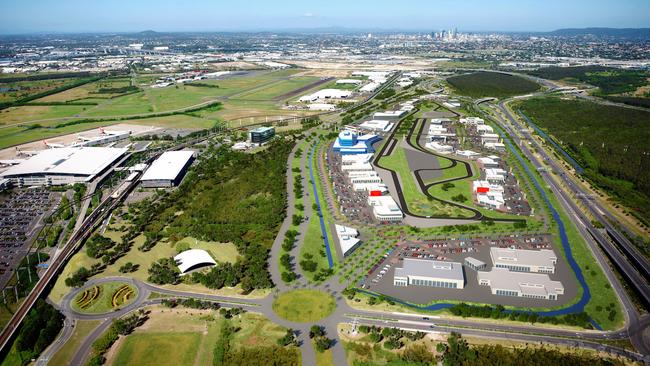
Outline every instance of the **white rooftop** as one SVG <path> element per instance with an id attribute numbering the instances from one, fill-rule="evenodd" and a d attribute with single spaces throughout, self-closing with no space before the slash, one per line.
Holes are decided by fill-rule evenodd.
<path id="1" fill-rule="evenodd" d="M 485 265 L 485 262 L 482 261 L 472 257 L 467 257 L 465 258 L 465 262 L 466 262 L 473 265 L 473 266 L 480 267 Z"/>
<path id="2" fill-rule="evenodd" d="M 493 288 L 520 292 L 524 295 L 530 295 L 537 296 L 542 295 L 546 297 L 547 294 L 564 294 L 564 288 L 561 282 L 551 280 L 547 274 L 540 273 L 520 272 L 512 272 L 504 268 L 492 268 L 492 271 L 478 271 L 477 278 L 480 284 L 481 280 L 489 282 L 489 286 Z"/>
<path id="3" fill-rule="evenodd" d="M 488 157 L 482 157 L 475 159 L 482 164 L 485 165 L 489 166 L 490 165 L 498 165 L 498 162 Z"/>
<path id="4" fill-rule="evenodd" d="M 390 131 L 391 128 L 392 130 L 393 123 L 387 120 L 369 120 L 371 121 L 366 121 L 360 124 L 358 128 L 366 129 L 374 131 Z"/>
<path id="5" fill-rule="evenodd" d="M 376 112 L 372 115 L 374 119 L 383 117 L 388 118 L 398 118 L 405 114 L 406 112 L 402 110 L 389 110 L 391 111 L 380 112 Z"/>
<path id="6" fill-rule="evenodd" d="M 395 201 L 391 196 L 387 195 L 387 196 L 368 196 L 368 202 L 373 208 L 376 213 L 380 215 L 403 215 L 401 210 Z"/>
<path id="7" fill-rule="evenodd" d="M 159 158 L 155 160 L 142 176 L 141 180 L 174 180 L 178 175 L 186 164 L 192 157 L 194 153 L 193 151 L 169 151 L 162 154 Z"/>
<path id="8" fill-rule="evenodd" d="M 373 155 L 374 154 L 368 153 L 365 154 L 344 155 L 343 154 L 341 158 L 343 164 L 366 163 L 368 163 L 372 159 Z"/>
<path id="9" fill-rule="evenodd" d="M 463 281 L 464 279 L 463 271 L 461 263 L 455 262 L 446 262 L 412 258 L 404 258 L 402 268 L 395 268 L 395 272 L 394 276 L 399 277 L 417 276 L 418 277 L 433 277 L 443 279 Z"/>
<path id="10" fill-rule="evenodd" d="M 298 100 L 303 101 L 313 101 L 323 99 L 337 99 L 346 98 L 350 96 L 352 92 L 347 90 L 333 89 L 322 89 L 312 94 L 303 96 Z"/>
<path id="11" fill-rule="evenodd" d="M 516 249 L 492 247 L 490 250 L 490 255 L 493 263 L 506 263 L 520 265 L 524 265 L 554 267 L 557 261 L 557 257 L 553 251 L 549 249 L 533 250 Z"/>
<path id="12" fill-rule="evenodd" d="M 309 110 L 326 111 L 332 111 L 336 109 L 336 106 L 332 104 L 322 103 L 312 103 L 307 106 Z"/>
<path id="13" fill-rule="evenodd" d="M 200 249 L 191 249 L 180 253 L 173 258 L 177 263 L 180 270 L 182 274 L 188 273 L 187 272 L 200 267 L 216 265 L 217 264 L 207 251 Z"/>
<path id="14" fill-rule="evenodd" d="M 380 85 L 381 84 L 374 82 L 372 82 L 365 85 L 358 90 L 361 92 L 372 92 L 376 90 Z"/>
<path id="15" fill-rule="evenodd" d="M 360 239 L 356 238 L 359 234 L 357 230 L 353 228 L 341 225 L 335 224 L 336 232 L 338 238 L 341 250 L 341 251 L 345 257 L 356 245 L 360 243 Z"/>
<path id="16" fill-rule="evenodd" d="M 125 148 L 89 147 L 64 147 L 44 150 L 17 165 L 13 166 L 5 171 L 0 176 L 5 178 L 14 177 L 36 175 L 63 175 L 86 176 L 90 179 L 113 163 L 128 151 Z"/>
<path id="17" fill-rule="evenodd" d="M 336 84 L 353 84 L 357 85 L 362 83 L 363 81 L 359 79 L 341 79 L 336 81 Z"/>

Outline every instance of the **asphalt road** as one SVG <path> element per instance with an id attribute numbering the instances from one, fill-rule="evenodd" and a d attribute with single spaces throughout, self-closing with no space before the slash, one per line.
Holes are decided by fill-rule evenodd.
<path id="1" fill-rule="evenodd" d="M 578 229 L 589 245 L 592 252 L 612 284 L 624 307 L 626 318 L 626 324 L 632 343 L 641 353 L 646 354 L 650 353 L 649 348 L 637 326 L 640 321 L 639 315 L 624 290 L 621 284 L 613 273 L 606 260 L 596 244 L 592 239 L 594 235 L 602 246 L 611 245 L 606 239 L 597 237 L 600 233 L 594 230 L 588 231 L 591 224 L 589 220 L 576 205 L 571 198 L 559 185 L 548 171 L 539 171 L 545 182 L 559 200 L 568 217 Z M 505 114 L 509 121 L 498 121 L 501 127 L 507 131 L 515 144 L 520 147 L 525 156 L 530 159 L 535 167 L 544 167 L 542 163 L 532 152 L 527 141 L 531 141 L 537 152 L 541 153 L 546 162 L 550 163 L 553 169 L 558 172 L 563 171 L 557 163 L 547 155 L 544 149 L 530 136 L 526 136 L 527 130 L 521 127 L 502 102 L 498 108 Z M 624 259 L 618 258 L 616 265 L 625 267 L 630 265 Z M 520 139 L 514 128 L 523 133 L 526 140 Z M 561 174 L 562 179 L 568 179 L 567 175 Z M 572 186 L 579 189 L 577 185 Z"/>
<path id="2" fill-rule="evenodd" d="M 112 277 L 90 281 L 85 287 L 73 291 L 65 297 L 60 310 L 65 314 L 68 324 L 80 320 L 102 320 L 102 324 L 86 338 L 73 357 L 70 365 L 83 365 L 89 355 L 92 343 L 107 329 L 113 319 L 135 310 L 160 303 L 161 299 L 147 300 L 150 293 L 155 292 L 175 297 L 190 297 L 218 302 L 225 307 L 241 307 L 247 310 L 264 314 L 270 321 L 298 331 L 303 360 L 311 365 L 315 364 L 315 354 L 308 338 L 309 329 L 312 324 L 291 322 L 278 317 L 272 310 L 272 303 L 278 291 L 263 299 L 238 299 L 222 296 L 165 289 L 128 278 Z M 469 335 L 571 346 L 594 349 L 624 356 L 639 361 L 644 361 L 643 355 L 616 347 L 599 344 L 597 340 L 610 340 L 627 338 L 627 330 L 609 332 L 587 331 L 574 331 L 556 328 L 543 328 L 529 324 L 515 325 L 505 325 L 498 323 L 483 323 L 470 319 L 446 319 L 434 316 L 388 312 L 364 311 L 353 309 L 348 305 L 340 294 L 342 288 L 334 278 L 319 286 L 311 286 L 304 284 L 297 284 L 296 288 L 313 288 L 330 293 L 336 298 L 337 308 L 333 314 L 317 323 L 324 326 L 330 337 L 336 338 L 338 323 L 353 322 L 363 324 L 396 327 L 404 329 L 447 333 L 453 331 Z M 124 281 L 129 282 L 138 288 L 139 293 L 134 302 L 119 311 L 102 314 L 81 314 L 71 310 L 70 303 L 78 293 L 87 287 L 108 281 Z M 344 351 L 339 342 L 333 347 L 334 365 L 342 365 L 346 364 Z M 65 342 L 57 340 L 41 357 L 40 364 L 45 364 Z M 66 327 L 59 336 L 62 340 L 72 331 L 72 327 Z M 650 325 L 650 318 L 646 317 L 639 324 L 644 327 Z M 650 361 L 646 355 L 645 362 Z"/>
<path id="3" fill-rule="evenodd" d="M 332 294 L 336 298 L 337 308 L 333 314 L 316 323 L 325 327 L 330 337 L 336 338 L 338 324 L 355 320 L 360 324 L 373 324 L 428 331 L 443 332 L 456 331 L 461 333 L 494 338 L 513 339 L 596 349 L 616 354 L 621 354 L 636 360 L 643 360 L 642 355 L 615 347 L 599 345 L 598 340 L 619 339 L 627 338 L 628 332 L 639 333 L 633 329 L 626 329 L 613 332 L 583 331 L 574 331 L 541 327 L 523 323 L 519 325 L 505 325 L 481 322 L 476 320 L 450 319 L 436 319 L 432 321 L 423 321 L 421 315 L 382 312 L 362 311 L 351 308 L 345 301 L 341 293 L 344 288 L 335 277 L 320 285 L 308 284 L 297 265 L 295 270 L 299 276 L 298 280 L 288 286 L 279 278 L 278 259 L 284 234 L 290 225 L 291 215 L 287 215 L 271 251 L 271 274 L 277 286 L 272 295 L 263 299 L 241 299 L 212 295 L 170 290 L 134 281 L 139 290 L 139 297 L 133 304 L 119 312 L 100 315 L 84 315 L 73 312 L 65 302 L 72 300 L 79 290 L 69 294 L 63 304 L 63 310 L 67 318 L 73 321 L 77 319 L 93 319 L 106 320 L 99 328 L 91 333 L 79 349 L 73 360 L 72 365 L 81 365 L 88 355 L 93 341 L 108 327 L 110 319 L 130 311 L 159 302 L 160 301 L 146 301 L 145 293 L 156 292 L 179 297 L 193 297 L 220 302 L 225 305 L 240 306 L 263 314 L 275 323 L 296 330 L 301 344 L 302 364 L 309 365 L 315 364 L 315 352 L 308 337 L 310 324 L 290 322 L 278 317 L 273 311 L 272 304 L 274 299 L 279 293 L 300 288 L 309 288 L 318 289 Z M 296 198 L 293 192 L 293 179 L 291 170 L 287 168 L 288 180 L 288 210 L 293 210 Z M 345 352 L 338 341 L 333 348 L 334 365 L 346 364 Z M 312 214 L 307 180 L 303 179 L 304 191 L 303 202 L 307 218 Z M 307 176 L 306 161 L 308 154 L 304 151 L 300 164 L 303 176 Z M 303 239 L 301 234 L 291 254 L 298 258 L 298 252 Z M 641 330 L 650 323 L 649 317 L 634 323 Z M 89 282 L 93 285 L 102 281 L 119 280 L 119 277 Z M 48 359 L 55 352 L 46 352 L 42 358 Z M 65 338 L 67 331 L 63 331 L 61 337 Z M 294 157 L 292 152 L 289 162 Z M 305 232 L 306 226 L 300 231 Z"/>
<path id="4" fill-rule="evenodd" d="M 262 313 L 273 322 L 297 330 L 300 342 L 304 365 L 315 365 L 315 353 L 308 338 L 309 323 L 294 323 L 278 317 L 272 310 L 273 299 L 281 292 L 299 288 L 312 288 L 327 292 L 335 298 L 337 307 L 333 314 L 316 323 L 324 326 L 330 338 L 337 338 L 337 325 L 355 319 L 360 323 L 387 326 L 396 326 L 401 328 L 443 332 L 456 331 L 466 334 L 495 338 L 499 338 L 567 345 L 601 350 L 644 361 L 649 365 L 648 350 L 637 344 L 639 340 L 643 342 L 641 331 L 650 324 L 649 317 L 639 318 L 625 293 L 616 280 L 612 282 L 626 309 L 628 329 L 611 332 L 583 331 L 570 331 L 525 324 L 517 325 L 505 325 L 481 322 L 480 320 L 444 319 L 436 319 L 432 322 L 421 319 L 422 315 L 415 315 L 386 312 L 373 312 L 356 310 L 347 305 L 341 293 L 344 288 L 336 276 L 319 285 L 307 284 L 302 275 L 299 280 L 289 286 L 284 284 L 281 280 L 276 282 L 277 287 L 271 296 L 261 299 L 244 299 L 222 296 L 165 289 L 157 287 L 131 279 L 123 279 L 132 282 L 139 290 L 138 298 L 131 304 L 120 311 L 103 314 L 88 315 L 74 312 L 68 304 L 81 289 L 68 294 L 62 304 L 61 309 L 70 325 L 79 319 L 97 319 L 106 320 L 86 338 L 72 360 L 71 365 L 81 365 L 88 355 L 91 345 L 111 323 L 111 319 L 137 309 L 158 303 L 162 300 L 146 300 L 149 293 L 153 291 L 173 296 L 192 297 L 220 302 L 225 306 L 240 306 L 248 310 Z M 618 339 L 627 338 L 628 332 L 633 342 L 645 356 L 616 347 L 597 344 L 597 340 Z M 272 248 L 271 273 L 275 282 L 279 275 L 277 257 L 287 223 L 291 218 L 288 214 L 285 222 Z M 42 355 L 45 363 L 72 332 L 73 327 L 66 327 L 60 334 L 59 339 Z M 335 365 L 346 365 L 345 353 L 339 341 L 332 348 Z M 594 243 L 589 241 L 593 252 L 600 254 L 595 256 L 610 279 L 614 278 L 603 257 Z M 571 200 L 562 200 L 568 213 L 572 213 Z M 303 176 L 307 176 L 304 151 L 301 167 Z M 560 196 L 562 192 L 551 179 L 548 183 Z M 289 201 L 289 207 L 293 207 L 296 201 L 291 188 L 288 195 L 294 199 Z M 101 281 L 115 280 L 119 278 L 93 280 L 86 285 L 92 285 Z M 308 190 L 305 186 L 304 202 L 308 202 Z M 583 228 L 580 232 L 588 236 Z M 296 266 L 296 270 L 300 275 L 300 269 Z M 305 209 L 312 206 L 306 203 Z M 299 238 L 297 249 L 301 243 Z"/>

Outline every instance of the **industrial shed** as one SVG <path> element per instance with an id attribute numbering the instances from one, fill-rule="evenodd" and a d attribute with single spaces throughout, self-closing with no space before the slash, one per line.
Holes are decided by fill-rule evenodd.
<path id="1" fill-rule="evenodd" d="M 163 153 L 158 159 L 157 158 L 145 172 L 140 180 L 143 187 L 152 188 L 173 187 L 179 184 L 193 160 L 194 151 L 170 151 Z"/>

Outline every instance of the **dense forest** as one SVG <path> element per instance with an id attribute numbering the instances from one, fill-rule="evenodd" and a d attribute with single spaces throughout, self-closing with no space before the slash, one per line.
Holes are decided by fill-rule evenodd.
<path id="1" fill-rule="evenodd" d="M 139 232 L 144 232 L 146 239 L 142 249 L 146 250 L 165 237 L 174 242 L 188 236 L 207 241 L 235 243 L 243 259 L 232 265 L 219 266 L 220 270 L 194 276 L 191 278 L 210 288 L 218 288 L 240 284 L 245 291 L 272 286 L 267 268 L 268 252 L 286 215 L 286 161 L 294 144 L 279 140 L 270 144 L 266 149 L 254 154 L 233 151 L 226 147 L 209 147 L 201 156 L 197 164 L 188 174 L 179 188 L 173 192 L 160 194 L 155 200 L 144 205 L 138 205 L 141 209 L 132 221 Z M 152 275 L 164 282 L 166 278 L 177 280 L 176 276 L 158 266 Z"/>
<path id="2" fill-rule="evenodd" d="M 63 326 L 63 315 L 57 311 L 54 307 L 47 303 L 43 299 L 39 299 L 32 310 L 28 313 L 23 322 L 17 337 L 15 344 L 16 351 L 18 352 L 21 363 L 25 365 L 47 348 L 56 337 Z"/>
<path id="3" fill-rule="evenodd" d="M 521 77 L 502 73 L 492 72 L 476 72 L 476 73 L 454 76 L 447 79 L 447 81 L 459 94 L 475 98 L 490 97 L 502 98 L 517 95 L 527 94 L 538 90 L 541 86 L 536 83 Z"/>
<path id="4" fill-rule="evenodd" d="M 277 229 L 286 215 L 286 162 L 293 145 L 283 142 L 275 142 L 266 149 L 255 154 L 250 154 L 233 151 L 226 147 L 216 148 L 206 151 L 195 168 L 186 178 L 182 186 L 172 194 L 169 200 L 174 204 L 159 215 L 158 220 L 169 222 L 170 226 L 167 230 L 168 236 L 180 238 L 190 236 L 210 241 L 229 242 L 245 246 L 253 244 L 260 244 L 266 248 L 270 248 L 277 233 Z M 173 214 L 182 211 L 180 215 Z"/>
<path id="5" fill-rule="evenodd" d="M 633 109 L 603 105 L 586 101 L 551 98 L 538 98 L 524 101 L 519 106 L 520 110 L 536 124 L 557 139 L 561 144 L 585 169 L 585 176 L 611 194 L 633 210 L 638 217 L 647 224 L 650 220 L 650 139 L 650 112 Z"/>
<path id="6" fill-rule="evenodd" d="M 650 76 L 650 72 L 639 70 L 627 70 L 612 68 L 601 66 L 581 66 L 579 67 L 554 67 L 544 68 L 528 72 L 528 74 L 542 78 L 552 80 L 571 79 L 598 87 L 600 89 L 599 94 L 606 95 L 623 93 L 635 91 L 637 88 L 648 84 L 647 80 Z"/>

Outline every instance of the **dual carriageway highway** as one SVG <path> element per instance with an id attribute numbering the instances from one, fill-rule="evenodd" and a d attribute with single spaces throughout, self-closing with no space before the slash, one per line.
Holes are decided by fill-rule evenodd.
<path id="1" fill-rule="evenodd" d="M 337 301 L 338 309 L 331 317 L 324 320 L 327 324 L 336 324 L 348 322 L 371 325 L 394 326 L 405 329 L 439 332 L 457 331 L 466 334 L 489 338 L 512 339 L 534 342 L 540 342 L 587 348 L 618 354 L 650 364 L 648 345 L 644 343 L 642 332 L 650 323 L 649 317 L 639 317 L 629 299 L 612 273 L 606 270 L 609 279 L 623 302 L 626 312 L 627 328 L 613 332 L 575 331 L 537 327 L 530 325 L 510 325 L 488 324 L 470 320 L 439 319 L 432 316 L 433 320 L 421 315 L 386 312 L 362 311 L 349 307 L 345 302 Z M 5 347 L 26 314 L 37 299 L 56 276 L 69 257 L 78 250 L 79 245 L 121 202 L 137 184 L 137 180 L 116 199 L 107 198 L 84 220 L 78 231 L 73 234 L 60 253 L 54 258 L 34 289 L 27 297 L 0 336 L 0 347 Z M 564 197 L 561 190 L 547 173 L 541 172 L 549 185 L 560 198 L 563 205 L 569 212 L 573 211 L 572 219 L 578 216 L 577 207 L 568 197 Z M 598 343 L 599 340 L 623 339 L 629 337 L 640 353 L 633 352 L 614 346 Z M 271 297 L 260 300 L 244 300 L 249 303 L 257 303 L 254 307 L 272 319 L 276 318 L 268 302 Z M 227 301 L 227 298 L 219 298 L 197 293 L 175 291 L 169 295 L 209 299 L 216 301 Z M 503 123 L 513 138 L 522 149 L 529 152 L 512 128 Z M 581 220 L 575 222 L 583 235 L 590 236 L 586 230 L 588 222 L 583 216 Z M 330 290 L 338 293 L 341 289 L 335 276 L 324 287 L 332 286 Z M 146 300 L 139 300 L 132 309 L 150 305 Z M 606 263 L 599 252 L 594 254 L 601 264 Z M 120 314 L 103 314 L 103 319 L 110 319 Z M 507 116 L 514 119 L 503 105 L 499 106 L 505 110 Z M 155 291 L 164 293 L 169 290 L 156 289 Z M 181 149 L 184 145 L 171 148 Z M 231 299 L 238 302 L 242 299 Z M 96 337 L 101 333 L 94 332 Z"/>

